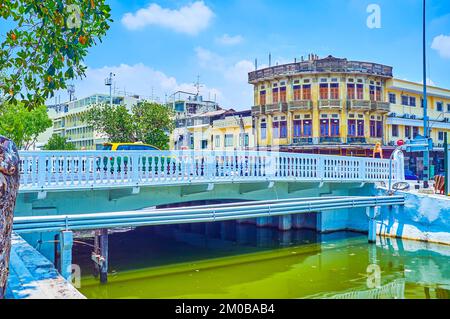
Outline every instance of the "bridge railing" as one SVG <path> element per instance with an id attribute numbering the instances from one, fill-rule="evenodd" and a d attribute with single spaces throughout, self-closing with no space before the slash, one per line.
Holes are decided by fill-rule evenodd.
<path id="1" fill-rule="evenodd" d="M 392 163 L 388 160 L 379 159 L 303 154 L 275 152 L 237 151 L 133 151 L 119 152 L 97 151 L 36 151 L 36 152 L 20 152 L 21 162 L 20 168 L 21 180 L 21 190 L 46 190 L 70 188 L 93 188 L 181 184 L 219 182 L 266 181 L 371 182 L 388 181 L 392 170 L 392 181 L 402 181 L 404 176 L 402 159 L 396 159 Z"/>

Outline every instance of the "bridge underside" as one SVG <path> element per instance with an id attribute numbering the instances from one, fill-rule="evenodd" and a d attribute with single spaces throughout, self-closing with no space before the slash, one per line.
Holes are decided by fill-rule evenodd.
<path id="1" fill-rule="evenodd" d="M 192 185 L 126 188 L 91 190 L 78 190 L 69 189 L 44 193 L 32 192 L 19 194 L 16 206 L 16 216 L 28 216 L 62 214 L 81 214 L 137 210 L 149 207 L 184 203 L 188 206 L 190 202 L 209 201 L 250 201 L 280 199 L 333 196 L 366 196 L 377 195 L 373 184 L 349 183 L 284 182 L 258 182 L 256 183 L 240 183 L 218 184 L 209 183 Z"/>
<path id="2" fill-rule="evenodd" d="M 73 191 L 69 188 L 65 191 L 49 192 L 44 195 L 36 193 L 20 193 L 18 197 L 15 217 L 26 216 L 67 215 L 138 210 L 149 207 L 171 205 L 189 206 L 193 203 L 203 202 L 208 203 L 250 201 L 285 199 L 296 198 L 341 196 L 369 196 L 377 194 L 374 184 L 348 183 L 278 182 L 261 182 L 253 183 L 203 184 L 199 185 L 129 188 Z M 270 220 L 241 220 L 237 222 L 252 223 L 262 227 L 277 227 L 281 230 L 286 230 L 292 228 L 311 228 L 321 232 L 329 232 L 343 230 L 352 230 L 364 232 L 368 230 L 367 216 L 364 207 L 354 209 L 341 209 L 324 213 L 319 212 L 296 216 L 284 216 L 274 217 Z M 49 259 L 53 259 L 53 242 L 55 234 L 51 233 L 24 234 L 25 239 L 34 246 L 39 246 L 41 252 Z"/>

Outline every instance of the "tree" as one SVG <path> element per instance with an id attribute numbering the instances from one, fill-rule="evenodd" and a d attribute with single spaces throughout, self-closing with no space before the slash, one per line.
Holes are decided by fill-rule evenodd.
<path id="1" fill-rule="evenodd" d="M 128 110 L 124 105 L 110 106 L 110 104 L 101 104 L 93 107 L 82 116 L 82 120 L 93 127 L 97 131 L 106 134 L 110 142 L 120 143 L 121 142 L 135 142 L 134 133 L 133 120 L 131 115 Z"/>
<path id="2" fill-rule="evenodd" d="M 13 214 L 15 206 L 15 202 L 19 185 L 19 158 L 17 149 L 12 141 L 0 136 L 0 298 L 1 300 L 4 296 L 8 274 L 9 258 L 9 252 L 11 244 L 11 232 L 13 220 Z"/>
<path id="3" fill-rule="evenodd" d="M 155 103 L 143 102 L 145 103 L 140 103 L 132 108 L 132 112 L 134 123 L 136 127 L 136 135 L 137 140 L 141 140 L 146 143 L 157 147 L 161 149 L 168 149 L 170 140 L 169 136 L 175 128 L 172 109 L 164 105 Z"/>
<path id="4" fill-rule="evenodd" d="M 44 150 L 65 150 L 69 151 L 71 150 L 75 150 L 75 146 L 71 143 L 67 143 L 67 138 L 61 136 L 57 134 L 53 134 L 47 143 L 44 147 Z"/>
<path id="5" fill-rule="evenodd" d="M 39 135 L 52 126 L 52 121 L 48 116 L 46 107 L 42 105 L 29 110 L 23 104 L 19 103 L 18 105 L 6 104 L 0 105 L 0 134 L 9 137 L 15 143 L 18 148 L 27 150 L 36 142 Z"/>
<path id="6" fill-rule="evenodd" d="M 0 17 L 11 22 L 14 26 L 0 38 L 5 39 L 0 44 L 0 69 L 4 72 L 0 79 L 0 96 L 13 104 L 20 100 L 29 108 L 44 104 L 47 99 L 53 96 L 55 90 L 65 89 L 68 81 L 85 75 L 86 66 L 82 63 L 87 54 L 89 48 L 95 45 L 106 33 L 109 28 L 110 16 L 110 7 L 105 4 L 105 0 L 2 0 L 0 4 Z"/>
<path id="7" fill-rule="evenodd" d="M 54 95 L 55 90 L 65 89 L 68 81 L 85 75 L 86 67 L 83 63 L 89 48 L 95 45 L 106 33 L 109 28 L 110 16 L 110 7 L 102 0 L 0 0 L 0 17 L 9 23 L 1 23 L 12 27 L 4 34 L 0 34 L 0 88 L 0 101 L 13 105 L 19 105 L 19 102 L 27 108 L 32 109 L 44 104 L 46 100 Z M 5 187 L 0 194 L 0 263 L 0 299 L 4 296 L 8 271 L 8 265 L 12 224 L 12 219 L 15 203 L 16 194 L 19 187 L 18 168 L 16 167 L 15 174 L 0 172 L 1 184 Z M 5 158 L 10 163 L 12 154 L 18 154 L 9 147 L 9 151 L 0 151 L 0 155 L 10 154 Z M 0 143 L 11 145 L 11 141 L 0 136 Z M 0 164 L 4 164 L 5 159 L 0 159 Z"/>
<path id="8" fill-rule="evenodd" d="M 131 142 L 143 142 L 157 147 L 161 149 L 168 149 L 169 143 L 169 134 L 174 130 L 173 113 L 169 107 L 155 103 L 147 102 L 142 102 L 132 107 L 131 112 L 124 105 L 112 106 L 105 104 L 96 105 L 84 115 L 83 120 L 97 131 L 106 134 L 110 142 L 120 143 Z"/>

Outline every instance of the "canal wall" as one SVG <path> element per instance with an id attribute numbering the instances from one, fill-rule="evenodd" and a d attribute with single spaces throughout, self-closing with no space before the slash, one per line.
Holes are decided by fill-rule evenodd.
<path id="1" fill-rule="evenodd" d="M 84 296 L 59 274 L 51 262 L 30 245 L 23 239 L 23 238 L 13 233 L 10 263 L 10 273 L 8 279 L 6 299 L 85 299 Z"/>
<path id="2" fill-rule="evenodd" d="M 377 221 L 377 233 L 383 236 L 410 239 L 420 241 L 450 245 L 450 198 L 437 195 L 420 194 L 411 192 L 397 192 L 397 194 L 405 196 L 405 203 L 404 207 L 383 207 Z"/>

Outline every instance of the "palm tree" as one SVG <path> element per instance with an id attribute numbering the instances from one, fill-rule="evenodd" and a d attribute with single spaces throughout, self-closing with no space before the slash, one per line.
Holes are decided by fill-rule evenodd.
<path id="1" fill-rule="evenodd" d="M 11 245 L 11 236 L 13 220 L 13 216 L 17 194 L 19 186 L 19 156 L 15 144 L 10 140 L 0 135 L 0 299 L 4 298 L 9 269 L 9 256 Z"/>

